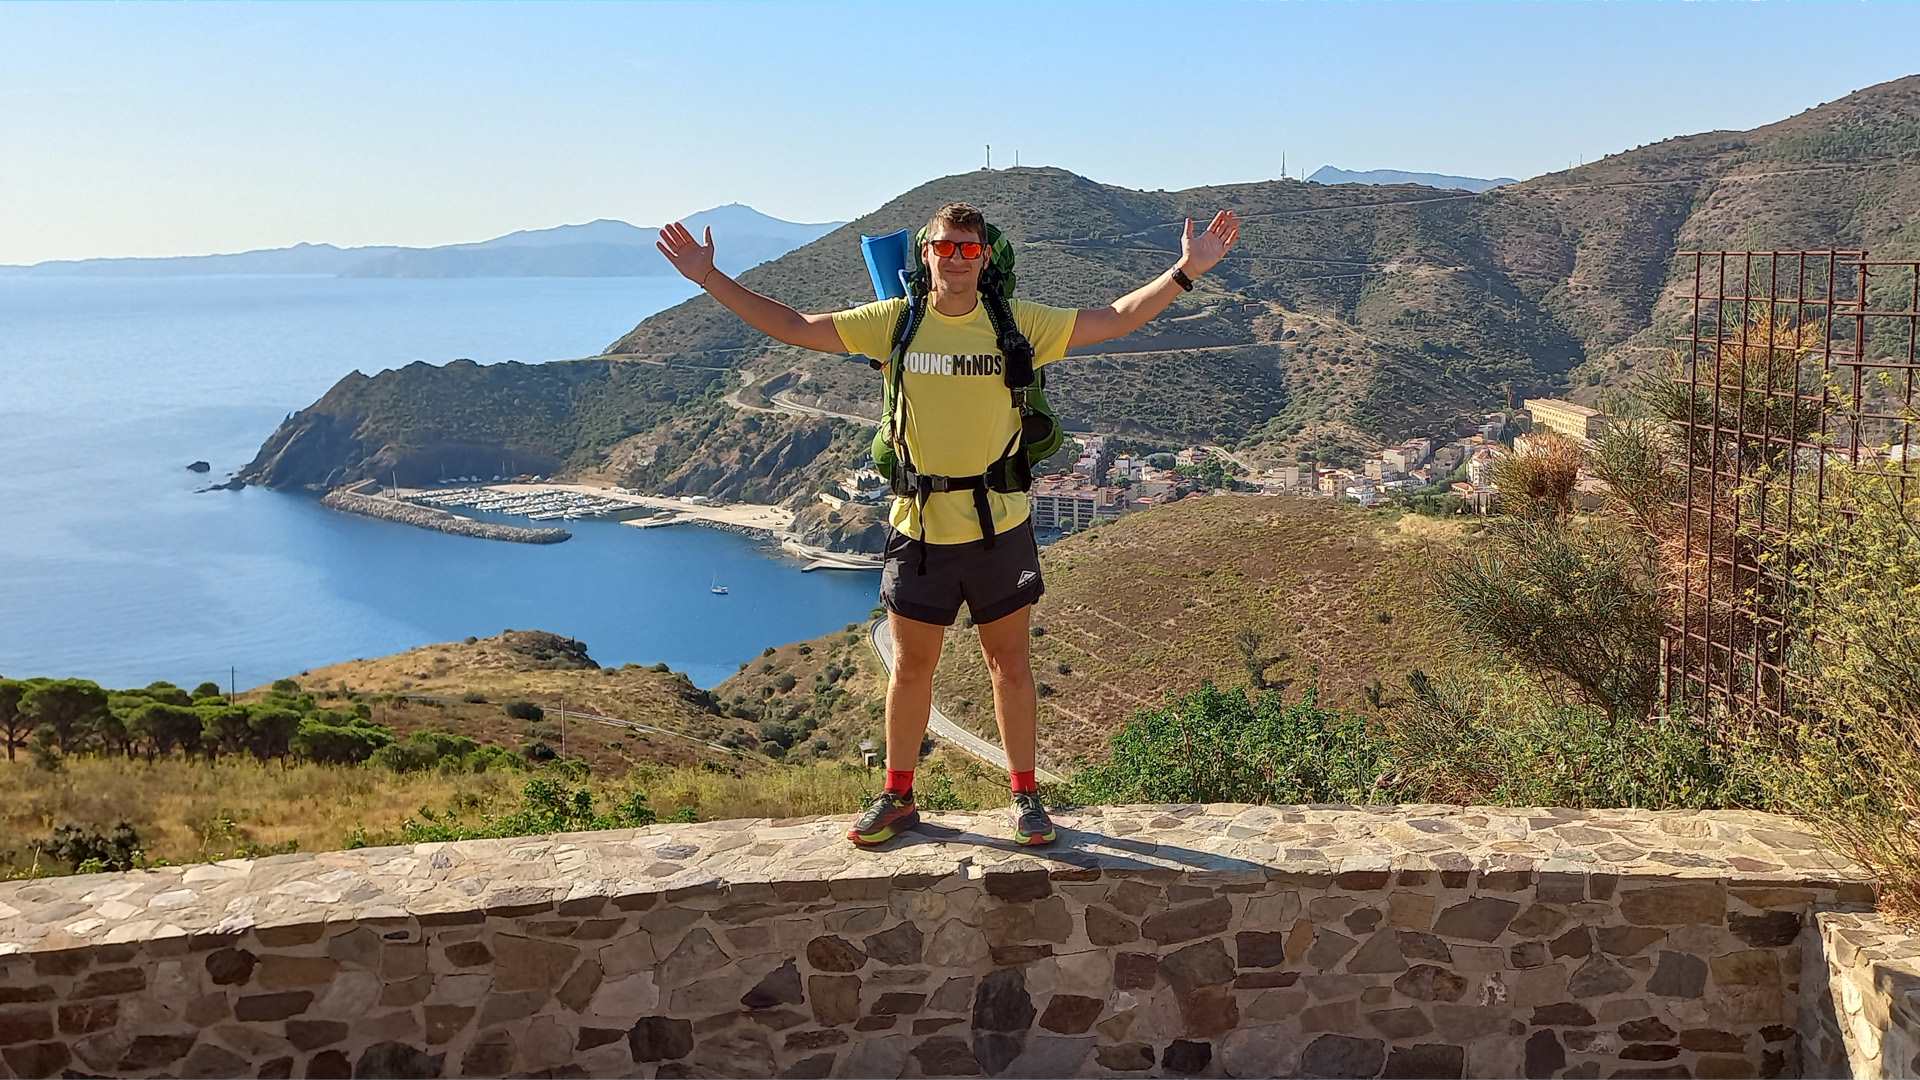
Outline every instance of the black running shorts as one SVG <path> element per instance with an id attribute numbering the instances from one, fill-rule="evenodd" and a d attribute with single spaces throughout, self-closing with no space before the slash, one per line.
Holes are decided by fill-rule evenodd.
<path id="1" fill-rule="evenodd" d="M 1043 592 L 1038 551 L 1030 519 L 998 535 L 990 549 L 984 539 L 958 544 L 929 544 L 926 551 L 925 574 L 921 575 L 921 542 L 894 529 L 885 548 L 880 597 L 886 609 L 916 621 L 951 626 L 964 600 L 976 625 L 995 621 L 1037 600 Z"/>

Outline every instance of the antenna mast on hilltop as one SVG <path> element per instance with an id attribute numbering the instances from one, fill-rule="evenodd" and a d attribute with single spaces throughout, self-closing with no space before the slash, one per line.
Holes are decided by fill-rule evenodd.
<path id="1" fill-rule="evenodd" d="M 991 171 L 991 145 L 986 143 L 986 155 L 985 168 Z"/>
<path id="2" fill-rule="evenodd" d="M 1284 179 L 1288 178 L 1288 175 L 1285 151 L 1283 149 L 1282 158 L 1281 178 Z"/>

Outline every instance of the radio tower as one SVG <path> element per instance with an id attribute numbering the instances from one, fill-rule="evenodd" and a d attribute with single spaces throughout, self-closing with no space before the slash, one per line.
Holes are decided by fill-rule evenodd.
<path id="1" fill-rule="evenodd" d="M 991 170 L 991 148 L 990 144 L 986 144 L 986 160 L 985 167 L 987 170 Z"/>

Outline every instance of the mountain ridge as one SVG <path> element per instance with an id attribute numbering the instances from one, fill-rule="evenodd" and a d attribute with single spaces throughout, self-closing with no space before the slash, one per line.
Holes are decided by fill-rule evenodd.
<path id="1" fill-rule="evenodd" d="M 191 274 L 327 274 L 352 277 L 593 276 L 663 276 L 674 272 L 653 246 L 659 226 L 639 226 L 616 219 L 602 218 L 584 223 L 518 230 L 485 240 L 421 248 L 392 245 L 339 246 L 329 243 L 303 242 L 283 247 L 201 255 L 158 257 L 111 257 L 0 266 L 0 276 L 76 275 L 89 276 L 167 276 Z M 801 223 L 774 218 L 737 202 L 697 212 L 683 219 L 692 226 L 714 224 L 742 230 L 748 241 L 730 253 L 731 269 L 741 270 L 781 254 L 837 226 L 839 222 Z"/>
<path id="2" fill-rule="evenodd" d="M 1436 173 L 1384 169 L 1353 171 L 1344 170 L 1331 165 L 1324 165 L 1305 179 L 1308 183 L 1377 185 L 1410 183 L 1443 189 L 1454 189 L 1478 192 L 1495 187 L 1519 182 L 1515 178 L 1507 177 L 1488 179 Z"/>
<path id="3" fill-rule="evenodd" d="M 1161 272 L 1176 258 L 1181 222 L 1230 207 L 1243 217 L 1241 246 L 1149 327 L 1049 368 L 1049 394 L 1070 429 L 1109 431 L 1146 444 L 1221 443 L 1262 464 L 1308 455 L 1332 461 L 1408 437 L 1454 432 L 1515 396 L 1566 394 L 1592 401 L 1660 361 L 1683 294 L 1675 252 L 1743 244 L 1764 248 L 1865 247 L 1893 257 L 1920 249 L 1920 75 L 1871 87 L 1756 130 L 1679 136 L 1479 194 L 1412 185 L 1326 185 L 1280 180 L 1153 193 L 1105 185 L 1060 169 L 980 170 L 934 179 L 740 277 L 745 286 L 807 311 L 836 311 L 872 297 L 856 237 L 921 223 L 943 202 L 971 200 L 1018 241 L 1021 296 L 1067 307 L 1105 304 Z M 545 448 L 549 458 L 618 482 L 706 484 L 772 501 L 812 497 L 804 485 L 858 461 L 859 429 L 842 421 L 756 412 L 751 427 L 739 422 L 739 406 L 767 408 L 759 388 L 778 386 L 787 400 L 841 414 L 877 416 L 878 384 L 867 365 L 773 344 L 703 294 L 647 317 L 591 361 L 605 370 L 539 413 L 550 437 L 585 429 L 560 415 L 594 412 L 593 438 Z M 344 397 L 289 420 L 310 426 L 304 469 L 260 472 L 263 482 L 317 483 L 326 474 L 357 480 L 369 462 L 419 457 L 439 410 L 464 443 L 528 446 L 527 411 L 483 406 L 455 391 L 470 375 L 383 374 Z M 351 462 L 325 446 L 343 430 L 353 432 Z M 381 410 L 412 414 L 405 432 L 378 419 Z M 751 485 L 714 462 L 755 469 Z M 487 400 L 512 401 L 512 387 L 499 387 Z M 714 230 L 723 258 L 729 234 Z"/>

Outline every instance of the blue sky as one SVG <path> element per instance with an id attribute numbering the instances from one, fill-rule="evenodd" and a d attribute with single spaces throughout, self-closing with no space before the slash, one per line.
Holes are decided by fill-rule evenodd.
<path id="1" fill-rule="evenodd" d="M 1037 2 L 896 3 L 0 5 L 0 264 L 107 255 L 176 255 L 312 242 L 440 244 L 607 216 L 649 225 L 732 200 L 793 220 L 848 219 L 929 178 L 978 167 L 988 142 L 998 164 L 1056 165 L 1104 182 L 1149 189 L 1265 179 L 1324 165 L 1527 177 L 1680 133 L 1753 127 L 1919 69 L 1920 4 L 1694 2 L 1689 4 L 1057 4 Z"/>

